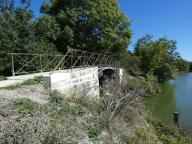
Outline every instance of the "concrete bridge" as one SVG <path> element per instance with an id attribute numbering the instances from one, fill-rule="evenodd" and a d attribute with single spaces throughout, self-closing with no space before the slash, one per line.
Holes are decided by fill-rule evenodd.
<path id="1" fill-rule="evenodd" d="M 94 98 L 99 96 L 99 88 L 107 78 L 121 81 L 123 73 L 123 67 L 120 62 L 114 57 L 106 55 L 95 53 L 84 51 L 73 49 L 68 49 L 65 55 L 56 55 L 36 54 L 14 53 L 10 53 L 12 61 L 12 72 L 13 76 L 8 79 L 15 79 L 19 80 L 32 78 L 36 76 L 43 76 L 46 85 L 52 90 L 56 90 L 66 94 L 77 93 L 80 95 L 86 95 Z"/>

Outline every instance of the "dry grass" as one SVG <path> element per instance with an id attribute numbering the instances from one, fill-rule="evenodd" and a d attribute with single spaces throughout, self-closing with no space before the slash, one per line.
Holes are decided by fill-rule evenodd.
<path id="1" fill-rule="evenodd" d="M 99 101 L 80 96 L 65 97 L 65 96 L 57 92 L 51 92 L 50 95 L 49 103 L 45 105 L 39 104 L 28 99 L 21 99 L 17 101 L 6 104 L 0 108 L 0 143 L 5 144 L 3 143 L 13 144 L 11 143 L 38 144 L 42 143 L 46 144 L 69 143 L 73 144 L 78 143 L 88 143 L 86 144 L 95 143 L 102 144 L 109 143 L 126 143 L 128 137 L 134 132 L 136 125 L 141 121 L 140 114 L 142 105 L 140 103 L 145 92 L 145 88 L 138 91 L 129 87 L 129 80 L 124 79 L 123 83 L 119 84 L 112 90 L 108 90 L 103 93 Z"/>

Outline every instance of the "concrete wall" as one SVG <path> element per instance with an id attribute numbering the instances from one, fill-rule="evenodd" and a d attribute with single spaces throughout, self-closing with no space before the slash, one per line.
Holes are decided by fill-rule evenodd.
<path id="1" fill-rule="evenodd" d="M 98 71 L 98 67 L 92 67 L 88 68 L 79 68 L 71 70 L 69 70 L 57 71 L 51 74 L 43 75 L 45 83 L 52 89 L 50 90 L 56 90 L 62 93 L 70 94 L 74 94 L 72 93 L 82 96 L 80 95 L 85 95 L 91 98 L 95 98 L 99 97 L 99 86 Z"/>
<path id="2" fill-rule="evenodd" d="M 20 80 L 22 81 L 26 80 L 31 79 L 37 76 L 43 76 L 45 82 L 47 86 L 51 88 L 51 90 L 57 90 L 62 93 L 65 93 L 70 95 L 74 93 L 76 95 L 85 95 L 92 98 L 98 98 L 99 96 L 99 76 L 98 71 L 99 71 L 98 67 L 91 67 L 87 68 L 78 68 L 71 70 L 72 69 L 63 70 L 52 72 L 48 72 L 38 73 L 34 74 L 17 76 L 9 77 L 8 79 L 12 81 L 16 81 Z M 121 68 L 117 70 L 117 74 L 121 83 L 123 79 L 123 77 L 124 69 L 121 69 Z M 113 69 L 110 67 L 106 67 L 103 69 Z"/>
<path id="3" fill-rule="evenodd" d="M 124 69 L 123 68 L 119 68 L 118 73 L 119 78 L 119 82 L 122 83 L 123 79 Z"/>

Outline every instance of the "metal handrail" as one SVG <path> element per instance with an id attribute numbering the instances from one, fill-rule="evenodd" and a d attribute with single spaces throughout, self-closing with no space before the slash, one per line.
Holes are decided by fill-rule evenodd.
<path id="1" fill-rule="evenodd" d="M 94 66 L 110 65 L 114 67 L 118 67 L 122 64 L 115 57 L 103 54 L 102 54 L 91 52 L 84 51 L 76 49 L 73 49 L 69 48 L 65 55 L 55 54 L 41 54 L 21 53 L 7 53 L 12 56 L 11 57 L 12 69 L 12 74 L 13 76 L 25 73 L 31 73 L 35 71 L 36 68 L 36 72 L 40 72 L 53 71 L 53 72 L 59 69 L 71 68 L 71 69 L 79 67 Z"/>

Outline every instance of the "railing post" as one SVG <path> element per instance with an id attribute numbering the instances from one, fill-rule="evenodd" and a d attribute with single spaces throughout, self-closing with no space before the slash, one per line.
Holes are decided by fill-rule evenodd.
<path id="1" fill-rule="evenodd" d="M 43 72 L 42 67 L 42 55 L 40 53 L 40 68 L 41 74 Z"/>
<path id="2" fill-rule="evenodd" d="M 71 71 L 73 68 L 73 51 L 71 51 Z"/>
<path id="3" fill-rule="evenodd" d="M 11 57 L 12 61 L 12 76 L 15 76 L 15 72 L 14 63 L 14 54 L 12 52 L 11 55 L 12 59 Z"/>
<path id="4" fill-rule="evenodd" d="M 173 116 L 174 114 L 174 123 L 177 127 L 179 124 L 179 112 L 174 112 Z"/>

